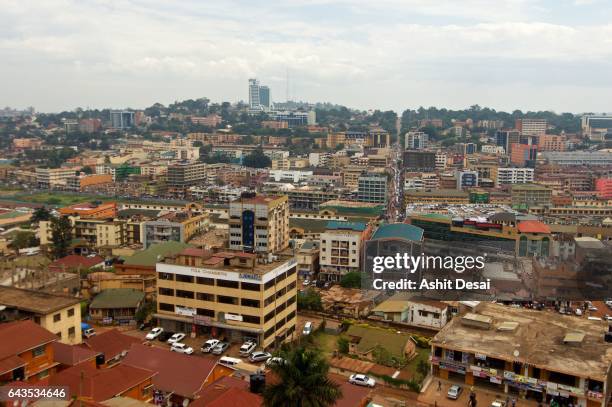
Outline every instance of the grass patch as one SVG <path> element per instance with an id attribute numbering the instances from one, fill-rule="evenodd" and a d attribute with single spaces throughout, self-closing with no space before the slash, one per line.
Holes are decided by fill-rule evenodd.
<path id="1" fill-rule="evenodd" d="M 416 355 L 413 359 L 409 361 L 405 368 L 401 370 L 406 370 L 415 373 L 417 372 L 417 367 L 420 361 L 422 360 L 429 364 L 430 348 L 426 348 L 428 349 L 416 347 Z"/>
<path id="2" fill-rule="evenodd" d="M 87 202 L 94 200 L 108 200 L 108 198 L 76 195 L 46 193 L 27 194 L 20 194 L 15 196 L 16 199 L 33 203 L 47 204 L 50 205 L 66 206 L 78 203 Z"/>
<path id="3" fill-rule="evenodd" d="M 338 349 L 337 341 L 340 336 L 334 335 L 319 331 L 313 333 L 313 346 L 321 350 L 324 354 L 331 355 L 334 351 Z"/>

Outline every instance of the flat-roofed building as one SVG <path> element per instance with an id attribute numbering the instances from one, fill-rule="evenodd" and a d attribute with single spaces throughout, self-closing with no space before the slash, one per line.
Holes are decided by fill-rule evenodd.
<path id="1" fill-rule="evenodd" d="M 242 250 L 265 254 L 279 252 L 287 248 L 289 243 L 289 205 L 287 196 L 268 196 L 245 193 L 242 197 L 230 203 L 229 216 L 229 247 L 233 250 Z"/>
<path id="2" fill-rule="evenodd" d="M 58 337 L 58 340 L 66 344 L 80 344 L 82 340 L 81 329 L 81 311 L 79 299 L 69 296 L 48 293 L 40 291 L 22 289 L 5 286 L 0 286 L 0 305 L 7 307 L 0 314 L 5 321 L 29 319 Z"/>
<path id="3" fill-rule="evenodd" d="M 191 333 L 194 324 L 197 334 L 210 334 L 215 337 L 223 336 L 232 342 L 240 342 L 248 338 L 255 338 L 263 349 L 293 338 L 296 322 L 297 274 L 295 257 L 282 255 L 271 255 L 263 259 L 252 253 L 237 252 L 207 252 L 200 249 L 186 249 L 173 258 L 167 258 L 156 266 L 157 272 L 158 302 L 156 316 L 164 328 Z"/>
<path id="4" fill-rule="evenodd" d="M 366 223 L 360 222 L 347 222 L 329 221 L 324 232 L 320 234 L 320 268 L 319 279 L 326 281 L 339 281 L 344 274 L 351 272 L 360 272 L 363 243 L 369 236 L 371 229 Z"/>
<path id="5" fill-rule="evenodd" d="M 523 399 L 527 398 L 549 404 L 553 398 L 562 405 L 606 406 L 610 397 L 611 366 L 612 360 L 612 344 L 606 341 L 607 327 L 600 322 L 549 312 L 510 307 L 492 303 L 480 303 L 476 311 L 454 319 L 441 330 L 432 340 L 432 373 L 434 377 L 462 382 L 469 386 L 482 387 Z"/>

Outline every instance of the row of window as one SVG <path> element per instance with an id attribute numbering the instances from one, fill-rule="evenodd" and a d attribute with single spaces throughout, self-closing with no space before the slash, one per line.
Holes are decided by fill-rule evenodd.
<path id="1" fill-rule="evenodd" d="M 266 339 L 272 335 L 277 331 L 283 327 L 286 323 L 288 323 L 295 318 L 296 314 L 294 310 L 293 312 L 289 313 L 286 317 L 281 319 L 272 327 L 265 331 L 264 336 L 265 340 Z M 291 334 L 295 328 L 294 326 L 288 330 L 287 335 Z"/>
<path id="2" fill-rule="evenodd" d="M 247 290 L 252 291 L 261 291 L 261 285 L 253 283 L 235 281 L 202 277 L 196 277 L 192 276 L 160 272 L 158 275 L 159 280 L 174 281 L 188 283 L 196 283 L 202 285 L 216 286 L 221 287 Z"/>
<path id="3" fill-rule="evenodd" d="M 57 313 L 53 315 L 53 322 L 60 322 L 62 317 L 61 314 L 62 313 Z M 75 314 L 75 310 L 74 308 L 70 308 L 67 312 L 67 317 L 69 318 L 74 316 Z"/>

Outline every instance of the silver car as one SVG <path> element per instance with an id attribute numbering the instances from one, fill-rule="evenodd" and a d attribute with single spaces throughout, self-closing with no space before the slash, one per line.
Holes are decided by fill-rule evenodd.
<path id="1" fill-rule="evenodd" d="M 229 347 L 229 343 L 225 342 L 220 342 L 213 348 L 212 353 L 216 355 L 220 355 L 225 352 L 228 348 Z"/>

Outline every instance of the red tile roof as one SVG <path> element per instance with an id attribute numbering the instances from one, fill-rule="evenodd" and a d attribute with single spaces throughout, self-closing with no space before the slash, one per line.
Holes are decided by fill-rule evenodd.
<path id="1" fill-rule="evenodd" d="M 197 394 L 197 399 L 190 403 L 190 407 L 201 407 L 214 405 L 211 402 L 216 402 L 220 399 L 225 400 L 224 403 L 230 402 L 230 404 L 219 404 L 228 407 L 233 406 L 232 399 L 240 399 L 240 395 L 234 395 L 228 400 L 221 397 L 230 390 L 236 390 L 249 393 L 249 382 L 230 376 L 225 376 L 221 378 L 201 389 Z M 240 407 L 253 405 L 257 406 L 261 405 L 262 401 L 260 396 L 256 396 L 259 400 L 252 399 L 251 401 L 247 400 L 240 401 L 240 404 L 235 404 Z"/>
<path id="2" fill-rule="evenodd" d="M 164 349 L 138 344 L 133 344 L 122 364 L 147 369 L 158 373 L 153 380 L 154 386 L 158 389 L 165 391 L 170 392 L 192 399 L 196 398 L 196 393 L 201 389 L 206 379 L 212 371 L 216 363 L 214 359 L 196 357 L 180 354 Z"/>
<path id="3" fill-rule="evenodd" d="M 227 390 L 216 399 L 205 405 L 208 407 L 255 407 L 263 405 L 263 397 L 260 396 L 249 391 L 236 388 L 231 388 Z"/>
<path id="4" fill-rule="evenodd" d="M 49 265 L 49 269 L 57 271 L 66 270 L 76 269 L 80 267 L 81 269 L 86 270 L 97 265 L 104 262 L 103 258 L 99 256 L 90 257 L 86 257 L 77 255 L 68 255 L 68 256 L 58 259 Z"/>
<path id="5" fill-rule="evenodd" d="M 204 250 L 200 248 L 188 247 L 183 250 L 178 254 L 180 255 L 191 256 L 202 257 L 205 252 Z"/>
<path id="6" fill-rule="evenodd" d="M 133 344 L 142 344 L 143 340 L 135 337 L 123 334 L 116 329 L 112 329 L 87 339 L 84 344 L 89 349 L 104 354 L 106 361 L 114 358 L 123 352 L 129 350 Z"/>
<path id="7" fill-rule="evenodd" d="M 547 234 L 551 233 L 550 228 L 545 224 L 539 221 L 533 220 L 527 220 L 519 223 L 518 225 L 518 229 L 520 233 L 540 233 Z"/>
<path id="8" fill-rule="evenodd" d="M 0 359 L 0 376 L 5 373 L 10 372 L 18 368 L 26 365 L 25 360 L 17 356 L 9 356 L 3 359 Z"/>
<path id="9" fill-rule="evenodd" d="M 51 342 L 57 341 L 59 339 L 50 332 L 29 320 L 18 321 L 0 324 L 0 361 L 12 356 L 15 356 L 21 353 Z"/>
<path id="10" fill-rule="evenodd" d="M 95 359 L 100 352 L 94 351 L 81 346 L 69 345 L 58 342 L 53 343 L 54 355 L 54 360 L 57 362 L 67 366 L 73 366 L 88 360 Z"/>
<path id="11" fill-rule="evenodd" d="M 49 385 L 54 386 L 69 386 L 70 397 L 88 397 L 96 401 L 103 401 L 121 394 L 153 377 L 155 373 L 147 370 L 130 366 L 119 365 L 109 369 L 97 369 L 93 366 L 88 364 L 82 364 L 67 369 L 49 378 Z"/>

